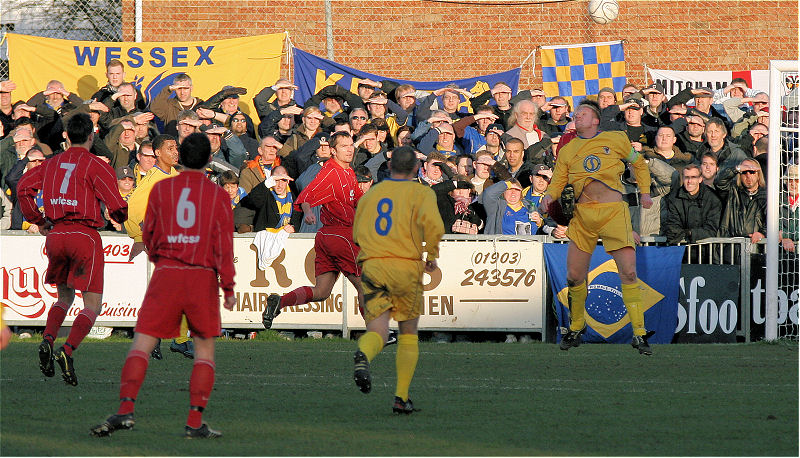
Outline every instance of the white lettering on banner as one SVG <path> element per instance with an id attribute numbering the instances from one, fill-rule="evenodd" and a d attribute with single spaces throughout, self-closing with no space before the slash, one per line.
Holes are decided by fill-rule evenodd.
<path id="1" fill-rule="evenodd" d="M 787 320 L 793 324 L 798 324 L 798 313 L 800 290 L 795 290 L 789 295 L 784 291 L 779 289 L 777 292 L 778 300 L 778 310 L 777 325 L 787 324 Z M 763 324 L 766 320 L 764 303 L 766 290 L 761 285 L 761 279 L 758 279 L 754 288 L 751 289 L 752 319 L 754 324 Z M 791 298 L 792 305 L 789 304 Z"/>
<path id="2" fill-rule="evenodd" d="M 731 71 L 679 71 L 648 68 L 649 75 L 653 82 L 657 82 L 664 86 L 665 94 L 668 98 L 687 88 L 709 87 L 713 90 L 721 89 L 727 86 L 735 76 L 750 79 L 752 89 L 768 92 L 769 88 L 769 70 Z"/>
<path id="3" fill-rule="evenodd" d="M 697 323 L 698 318 L 701 330 L 706 334 L 713 334 L 718 326 L 725 334 L 730 334 L 735 329 L 738 322 L 738 311 L 737 304 L 731 300 L 726 300 L 718 307 L 713 299 L 705 299 L 698 309 L 697 305 L 700 300 L 698 296 L 698 290 L 706 285 L 705 277 L 698 276 L 691 279 L 689 286 L 689 292 L 687 296 L 683 277 L 680 278 L 679 284 L 682 292 L 686 298 L 688 308 L 682 304 L 678 303 L 678 321 L 675 333 L 682 331 L 686 326 L 688 334 L 698 334 Z"/>

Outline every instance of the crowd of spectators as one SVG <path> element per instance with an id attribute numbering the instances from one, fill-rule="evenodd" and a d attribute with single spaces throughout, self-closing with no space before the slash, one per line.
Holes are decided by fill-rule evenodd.
<path id="1" fill-rule="evenodd" d="M 574 134 L 569 101 L 536 88 L 513 93 L 509 85 L 501 83 L 478 95 L 451 84 L 427 94 L 391 81 L 360 80 L 356 94 L 334 84 L 323 88 L 303 104 L 295 102 L 293 84 L 284 78 L 254 94 L 255 117 L 240 110 L 240 98 L 248 93 L 244 88 L 224 86 L 216 94 L 195 94 L 190 75 L 180 74 L 147 104 L 137 87 L 126 81 L 123 63 L 114 59 L 107 64 L 107 84 L 85 101 L 55 80 L 26 101 L 13 101 L 14 82 L 0 81 L 0 171 L 2 227 L 37 233 L 38 227 L 26 222 L 16 207 L 16 184 L 24 173 L 65 148 L 64 120 L 76 112 L 88 112 L 96 125 L 92 151 L 117 171 L 120 194 L 129 197 L 152 168 L 159 167 L 164 141 L 165 134 L 179 145 L 190 133 L 205 132 L 214 152 L 207 173 L 230 194 L 237 233 L 271 230 L 313 232 L 319 227 L 305 222 L 291 204 L 294 197 L 309 183 L 331 155 L 330 136 L 341 130 L 353 136 L 355 152 L 353 166 L 362 190 L 388 177 L 392 149 L 405 145 L 414 146 L 422 165 L 417 179 L 434 190 L 447 233 L 478 234 L 544 234 L 563 239 L 567 230 L 539 209 L 538 203 L 546 190 L 560 149 Z M 664 235 L 669 243 L 692 242 L 709 237 L 747 237 L 758 243 L 766 234 L 766 167 L 770 110 L 768 94 L 750 89 L 744 80 L 735 79 L 723 89 L 687 88 L 669 99 L 659 82 L 641 88 L 628 83 L 619 101 L 613 89 L 603 87 L 595 97 L 601 109 L 601 129 L 626 131 L 633 149 L 645 156 L 651 175 L 653 208 L 640 208 L 635 178 L 628 172 L 623 177 L 636 237 Z M 798 242 L 798 185 L 797 158 L 792 155 L 782 163 L 781 246 L 793 252 Z M 110 221 L 107 230 L 124 231 L 122 227 Z"/>

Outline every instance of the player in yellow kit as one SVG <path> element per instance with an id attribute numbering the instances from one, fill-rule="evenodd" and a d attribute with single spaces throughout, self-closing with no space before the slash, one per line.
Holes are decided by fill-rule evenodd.
<path id="1" fill-rule="evenodd" d="M 170 135 L 163 134 L 157 136 L 153 141 L 153 146 L 157 159 L 156 163 L 128 197 L 129 213 L 129 218 L 124 224 L 127 233 L 134 241 L 131 251 L 130 258 L 131 260 L 144 250 L 144 244 L 142 240 L 142 223 L 144 219 L 150 193 L 155 184 L 164 179 L 176 176 L 180 173 L 174 166 L 178 164 L 179 157 L 177 140 Z M 180 336 L 173 340 L 170 346 L 171 351 L 180 353 L 189 359 L 194 357 L 194 346 L 187 336 L 188 330 L 188 324 L 185 317 L 182 318 L 180 330 Z M 159 341 L 151 354 L 156 359 L 162 359 Z"/>
<path id="2" fill-rule="evenodd" d="M 372 187 L 359 201 L 354 220 L 353 240 L 362 248 L 357 259 L 362 268 L 361 281 L 365 300 L 364 307 L 367 331 L 358 341 L 359 350 L 354 353 L 354 377 L 356 385 L 366 394 L 372 389 L 369 363 L 382 349 L 388 336 L 390 317 L 399 323 L 398 347 L 396 357 L 397 382 L 392 412 L 410 414 L 414 409 L 408 393 L 419 356 L 417 326 L 423 303 L 422 271 L 432 272 L 437 268 L 436 259 L 439 254 L 439 243 L 445 229 L 437 206 L 435 193 L 428 187 L 415 181 L 419 165 L 415 150 L 409 147 L 394 149 L 389 164 L 391 177 Z M 424 261 L 423 252 L 428 252 Z"/>
<path id="3" fill-rule="evenodd" d="M 540 206 L 547 209 L 554 200 L 558 199 L 566 185 L 572 185 L 577 201 L 574 215 L 566 232 L 570 240 L 567 258 L 567 277 L 570 314 L 570 331 L 561 339 L 560 348 L 564 350 L 579 346 L 585 326 L 585 303 L 587 295 L 586 281 L 591 259 L 598 237 L 602 239 L 604 248 L 615 259 L 622 286 L 622 295 L 633 329 L 632 345 L 645 355 L 651 355 L 652 351 L 647 341 L 641 298 L 641 285 L 637 277 L 635 247 L 628 204 L 622 199 L 623 190 L 621 179 L 627 163 L 631 164 L 640 189 L 642 207 L 649 208 L 653 205 L 650 196 L 650 175 L 644 158 L 633 150 L 626 134 L 621 131 L 600 132 L 598 128 L 600 120 L 600 110 L 595 102 L 583 101 L 575 112 L 576 137 L 561 148 L 551 182 Z"/>

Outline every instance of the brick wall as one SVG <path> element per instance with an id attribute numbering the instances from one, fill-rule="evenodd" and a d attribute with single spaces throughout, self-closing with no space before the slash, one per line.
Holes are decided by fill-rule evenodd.
<path id="1" fill-rule="evenodd" d="M 547 2 L 512 5 L 518 1 L 468 0 L 456 4 L 448 0 L 428 1 L 370 1 L 333 0 L 334 59 L 343 64 L 376 74 L 412 80 L 456 79 L 507 70 L 519 65 L 536 46 L 626 39 L 627 76 L 634 83 L 643 84 L 645 75 L 644 66 L 678 70 L 734 70 L 767 69 L 769 59 L 798 59 L 798 4 L 797 0 L 771 1 L 653 1 L 620 0 L 620 18 L 608 25 L 593 24 L 586 13 L 586 1 Z M 295 46 L 319 56 L 326 57 L 324 0 L 213 1 L 199 0 L 145 1 L 143 5 L 143 41 L 168 41 L 218 39 L 288 31 Z M 134 0 L 123 0 L 123 36 L 126 41 L 134 41 Z M 537 52 L 535 75 L 530 60 L 524 66 L 520 82 L 523 89 L 541 84 Z"/>

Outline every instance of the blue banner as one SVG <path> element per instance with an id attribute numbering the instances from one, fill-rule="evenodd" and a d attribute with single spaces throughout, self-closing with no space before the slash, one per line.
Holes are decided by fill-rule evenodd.
<path id="1" fill-rule="evenodd" d="M 637 273 L 643 287 L 642 296 L 646 329 L 656 333 L 649 339 L 649 343 L 670 344 L 676 331 L 681 262 L 685 248 L 680 246 L 662 247 L 647 247 L 636 248 Z M 631 343 L 632 329 L 627 311 L 622 300 L 621 285 L 616 265 L 612 257 L 606 253 L 602 247 L 598 246 L 592 256 L 588 276 L 588 295 L 586 303 L 586 331 L 583 336 L 583 342 Z M 556 314 L 560 327 L 568 328 L 569 318 L 566 274 L 567 244 L 544 244 L 544 252 L 547 271 L 556 304 Z"/>
<path id="2" fill-rule="evenodd" d="M 294 84 L 299 88 L 295 91 L 294 98 L 301 105 L 322 88 L 335 83 L 357 94 L 357 86 L 360 79 L 370 79 L 377 82 L 388 80 L 401 84 L 410 84 L 417 90 L 429 92 L 443 87 L 450 83 L 454 83 L 476 95 L 483 93 L 499 82 L 504 82 L 510 86 L 514 95 L 518 91 L 521 68 L 517 68 L 504 72 L 464 79 L 444 81 L 413 81 L 390 78 L 365 72 L 325 59 L 313 55 L 294 47 L 293 51 L 294 61 Z M 471 112 L 470 104 L 462 97 L 462 105 L 458 111 Z M 440 99 L 439 106 L 443 106 Z"/>

